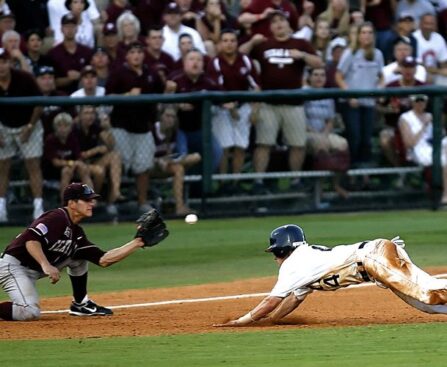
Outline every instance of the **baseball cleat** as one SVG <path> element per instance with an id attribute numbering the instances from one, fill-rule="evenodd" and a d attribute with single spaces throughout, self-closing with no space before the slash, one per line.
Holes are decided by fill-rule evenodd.
<path id="1" fill-rule="evenodd" d="M 113 315 L 113 311 L 111 309 L 97 305 L 97 304 L 90 300 L 87 301 L 87 302 L 80 304 L 73 302 L 70 307 L 69 314 L 75 316 L 109 316 Z"/>

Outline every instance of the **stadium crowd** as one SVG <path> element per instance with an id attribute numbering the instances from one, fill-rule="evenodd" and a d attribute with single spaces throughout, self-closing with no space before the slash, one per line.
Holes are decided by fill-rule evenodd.
<path id="1" fill-rule="evenodd" d="M 0 0 L 0 97 L 138 95 L 146 93 L 182 93 L 207 90 L 220 91 L 333 88 L 347 89 L 402 88 L 430 84 L 447 85 L 447 0 L 175 0 Z M 141 211 L 148 210 L 147 195 L 151 176 L 172 176 L 177 215 L 192 212 L 183 201 L 183 178 L 186 170 L 202 160 L 202 107 L 197 103 L 181 103 L 173 106 L 146 105 L 90 107 L 30 106 L 0 107 L 0 222 L 8 222 L 7 197 L 11 164 L 18 157 L 24 161 L 34 201 L 34 219 L 43 213 L 42 189 L 44 180 L 59 180 L 61 189 L 74 179 L 93 185 L 97 192 L 108 190 L 104 196 L 109 214 L 117 215 L 116 201 L 122 200 L 121 179 L 124 174 L 135 176 L 137 202 Z M 324 165 L 324 157 L 331 157 L 329 169 L 342 171 L 350 167 L 365 167 L 372 163 L 372 145 L 378 113 L 383 114 L 385 123 L 379 135 L 380 146 L 390 165 L 397 166 L 409 161 L 430 167 L 431 114 L 427 112 L 427 97 L 420 96 L 381 98 L 352 98 L 345 100 L 277 100 L 267 103 L 229 103 L 213 106 L 212 123 L 212 164 L 217 173 L 242 173 L 249 150 L 255 172 L 267 172 L 272 150 L 277 144 L 287 146 L 289 170 L 300 171 L 309 159 Z M 345 198 L 348 193 L 336 176 L 334 183 L 337 192 Z M 252 190 L 259 193 L 266 190 L 263 180 L 258 178 Z M 228 192 L 237 192 L 240 187 L 236 181 L 223 188 Z M 291 189 L 301 190 L 304 184 L 297 178 L 291 182 Z M 367 187 L 370 179 L 364 175 L 360 186 Z M 443 192 L 442 203 L 447 204 L 447 192 Z"/>

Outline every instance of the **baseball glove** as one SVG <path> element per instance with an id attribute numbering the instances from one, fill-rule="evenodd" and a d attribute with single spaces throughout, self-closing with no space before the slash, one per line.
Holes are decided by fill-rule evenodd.
<path id="1" fill-rule="evenodd" d="M 165 224 L 159 213 L 156 209 L 152 209 L 140 216 L 137 221 L 138 227 L 134 238 L 140 237 L 144 242 L 144 247 L 150 247 L 155 245 L 164 240 L 169 234 Z"/>

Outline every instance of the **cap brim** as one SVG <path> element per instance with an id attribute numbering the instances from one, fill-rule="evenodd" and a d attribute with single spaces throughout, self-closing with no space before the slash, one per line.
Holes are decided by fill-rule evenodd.
<path id="1" fill-rule="evenodd" d="M 96 199 L 101 197 L 102 196 L 96 193 L 93 193 L 82 197 L 81 200 L 91 200 Z"/>

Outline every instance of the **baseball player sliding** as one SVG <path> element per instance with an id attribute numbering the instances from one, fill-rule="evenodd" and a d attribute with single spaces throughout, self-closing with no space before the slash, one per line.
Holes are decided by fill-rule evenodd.
<path id="1" fill-rule="evenodd" d="M 65 188 L 63 195 L 64 207 L 48 211 L 35 220 L 29 227 L 15 238 L 6 248 L 0 257 L 0 285 L 10 298 L 9 302 L 0 303 L 0 318 L 7 320 L 31 320 L 40 318 L 39 298 L 36 287 L 36 281 L 40 278 L 48 276 L 53 284 L 59 282 L 61 269 L 67 266 L 73 289 L 73 300 L 69 313 L 78 316 L 105 316 L 113 314 L 111 310 L 98 305 L 87 297 L 87 287 L 88 261 L 105 268 L 122 260 L 141 247 L 153 246 L 165 239 L 169 234 L 165 224 L 155 209 L 150 210 L 138 219 L 138 228 L 134 239 L 120 247 L 112 249 L 106 252 L 90 242 L 79 224 L 82 219 L 92 216 L 98 195 L 88 185 L 79 183 L 72 183 Z"/>
<path id="2" fill-rule="evenodd" d="M 270 235 L 270 246 L 265 250 L 274 254 L 275 260 L 280 267 L 278 279 L 276 284 L 268 296 L 261 301 L 254 309 L 239 318 L 216 326 L 244 326 L 263 320 L 278 321 L 296 309 L 313 290 L 331 291 L 354 284 L 366 282 L 373 282 L 382 287 L 388 288 L 408 304 L 424 312 L 431 313 L 442 313 L 447 314 L 447 280 L 434 278 L 419 268 L 413 263 L 404 249 L 405 243 L 398 237 L 391 240 L 379 239 L 357 243 L 350 245 L 341 245 L 330 248 L 323 246 L 307 244 L 303 230 L 299 226 L 290 224 L 276 228 Z"/>

